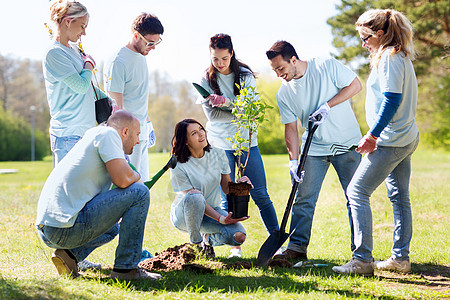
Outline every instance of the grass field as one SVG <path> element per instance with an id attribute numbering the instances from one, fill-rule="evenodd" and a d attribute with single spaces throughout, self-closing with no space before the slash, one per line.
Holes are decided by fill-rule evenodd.
<path id="1" fill-rule="evenodd" d="M 75 280 L 59 277 L 50 259 L 52 251 L 39 240 L 34 224 L 37 201 L 44 182 L 52 168 L 51 161 L 35 162 L 0 162 L 0 169 L 19 169 L 17 174 L 0 174 L 0 299 L 246 299 L 343 299 L 352 298 L 375 299 L 428 299 L 450 297 L 450 253 L 449 249 L 450 199 L 448 188 L 450 187 L 450 153 L 420 149 L 413 155 L 413 172 L 411 180 L 411 192 L 414 226 L 414 234 L 411 246 L 412 274 L 404 275 L 388 272 L 376 272 L 374 277 L 344 276 L 333 274 L 331 267 L 348 261 L 351 257 L 349 242 L 349 229 L 344 197 L 334 170 L 330 169 L 324 183 L 317 205 L 308 257 L 315 261 L 328 264 L 328 267 L 295 269 L 291 268 L 253 268 L 249 270 L 215 270 L 213 274 L 198 274 L 191 271 L 178 271 L 162 272 L 163 279 L 156 282 L 116 282 L 108 278 L 113 261 L 117 240 L 94 251 L 88 260 L 102 263 L 104 269 L 99 272 L 89 272 L 84 276 Z M 188 242 L 188 236 L 173 227 L 169 219 L 171 199 L 168 171 L 151 190 L 151 203 L 144 240 L 144 247 L 152 253 L 158 252 L 170 247 Z M 393 225 L 391 204 L 387 198 L 385 189 L 383 185 L 373 194 L 372 203 L 374 226 L 374 259 L 386 259 L 390 253 Z M 283 214 L 290 189 L 290 181 L 286 155 L 264 156 L 269 191 L 280 221 Z M 255 263 L 258 250 L 267 237 L 255 206 L 251 201 L 250 206 L 251 218 L 244 223 L 249 236 L 243 247 L 244 259 Z M 150 173 L 155 174 L 168 160 L 169 154 L 151 154 Z M 217 260 L 223 262 L 236 261 L 227 259 L 229 247 L 216 247 Z"/>

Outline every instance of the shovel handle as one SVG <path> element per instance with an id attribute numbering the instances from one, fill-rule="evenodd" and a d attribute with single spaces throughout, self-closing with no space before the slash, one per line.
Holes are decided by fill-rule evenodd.
<path id="1" fill-rule="evenodd" d="M 308 133 L 306 141 L 303 150 L 301 154 L 300 161 L 297 171 L 297 175 L 300 177 L 304 167 L 306 159 L 312 140 L 313 135 L 319 125 L 314 123 L 316 122 L 310 121 L 308 123 Z M 300 182 L 294 181 L 287 204 L 280 227 L 280 232 L 285 232 L 285 228 L 287 224 L 287 221 L 291 211 L 294 199 Z"/>
<path id="2" fill-rule="evenodd" d="M 167 164 L 159 171 L 148 181 L 144 182 L 144 183 L 150 190 L 152 187 L 161 176 L 170 168 L 175 168 L 177 160 L 176 159 L 175 155 L 172 155 Z"/>

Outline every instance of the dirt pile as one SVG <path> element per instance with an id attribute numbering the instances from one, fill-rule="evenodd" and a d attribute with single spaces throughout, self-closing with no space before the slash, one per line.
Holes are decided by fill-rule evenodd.
<path id="1" fill-rule="evenodd" d="M 186 244 L 176 246 L 165 250 L 160 253 L 156 253 L 153 258 L 149 258 L 139 263 L 139 267 L 143 268 L 147 270 L 181 270 L 184 265 L 188 264 L 196 258 L 196 250 L 194 245 L 186 243 Z"/>
<path id="2" fill-rule="evenodd" d="M 156 253 L 153 258 L 149 258 L 139 263 L 139 267 L 151 271 L 190 270 L 199 273 L 212 273 L 214 269 L 251 269 L 252 265 L 249 261 L 239 261 L 228 264 L 224 264 L 220 262 L 212 261 L 210 262 L 210 266 L 204 266 L 197 264 L 191 262 L 194 261 L 199 250 L 195 245 L 187 243 L 185 244 L 176 246 L 165 250 L 160 253 Z"/>

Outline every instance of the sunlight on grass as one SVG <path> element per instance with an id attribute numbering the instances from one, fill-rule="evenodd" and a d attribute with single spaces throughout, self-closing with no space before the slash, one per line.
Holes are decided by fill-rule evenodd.
<path id="1" fill-rule="evenodd" d="M 370 278 L 355 276 L 338 276 L 331 271 L 332 265 L 344 263 L 351 258 L 350 235 L 345 199 L 335 172 L 331 167 L 325 179 L 314 217 L 311 241 L 308 250 L 308 258 L 328 264 L 325 268 L 253 268 L 249 270 L 216 270 L 211 274 L 197 274 L 190 271 L 177 271 L 163 272 L 163 279 L 156 282 L 138 282 L 134 283 L 118 282 L 109 279 L 109 272 L 112 267 L 117 239 L 93 252 L 89 260 L 103 264 L 103 272 L 88 272 L 84 278 L 71 279 L 59 277 L 50 259 L 53 250 L 45 246 L 40 240 L 34 226 L 37 201 L 44 182 L 52 168 L 51 159 L 40 162 L 0 162 L 0 169 L 19 169 L 18 173 L 0 175 L 0 263 L 0 299 L 27 299 L 31 298 L 76 299 L 146 299 L 152 297 L 163 299 L 340 299 L 353 298 L 424 298 L 445 297 L 443 289 L 434 289 L 428 278 L 421 275 L 422 270 L 442 266 L 450 267 L 449 239 L 450 207 L 447 188 L 450 184 L 450 153 L 420 149 L 413 157 L 413 172 L 411 180 L 411 194 L 414 223 L 414 234 L 411 246 L 411 259 L 413 263 L 413 274 L 403 279 L 387 274 Z M 151 201 L 144 240 L 144 248 L 153 254 L 189 241 L 188 235 L 175 229 L 168 218 L 172 197 L 169 172 L 166 172 L 151 190 Z M 382 184 L 371 198 L 374 223 L 374 258 L 385 259 L 391 254 L 393 224 L 392 207 Z M 264 159 L 269 193 L 277 211 L 279 223 L 283 215 L 290 189 L 290 182 L 287 155 L 265 155 Z M 256 205 L 251 200 L 249 209 L 250 219 L 244 223 L 248 236 L 243 248 L 244 259 L 254 264 L 260 247 L 268 235 L 260 219 Z M 151 153 L 150 158 L 150 173 L 155 174 L 169 160 L 169 154 Z M 218 260 L 225 263 L 237 261 L 227 259 L 229 247 L 215 247 Z M 447 276 L 440 280 L 443 285 L 449 287 L 448 270 Z"/>

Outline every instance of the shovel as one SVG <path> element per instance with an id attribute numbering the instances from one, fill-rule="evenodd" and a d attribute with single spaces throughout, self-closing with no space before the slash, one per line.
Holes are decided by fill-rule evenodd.
<path id="1" fill-rule="evenodd" d="M 148 181 L 147 181 L 143 183 L 150 189 L 156 182 L 169 168 L 174 169 L 177 163 L 177 160 L 174 154 L 173 154 L 165 166 L 159 171 Z"/>
<path id="2" fill-rule="evenodd" d="M 296 193 L 299 183 L 294 181 L 287 204 L 283 217 L 281 225 L 279 230 L 274 230 L 267 239 L 261 247 L 258 254 L 257 261 L 257 266 L 265 266 L 268 262 L 276 252 L 284 243 L 289 237 L 292 233 L 289 234 L 285 232 L 287 221 L 291 211 Z M 301 156 L 299 166 L 297 170 L 297 174 L 300 178 L 303 170 L 307 155 L 312 139 L 313 135 L 319 125 L 314 123 L 313 121 L 309 121 L 308 126 L 308 135 Z"/>
<path id="3" fill-rule="evenodd" d="M 177 160 L 174 154 L 170 157 L 170 158 L 166 165 L 159 171 L 148 181 L 144 182 L 144 183 L 150 190 L 152 187 L 156 182 L 169 168 L 174 169 L 177 163 Z M 130 167 L 134 170 L 136 170 L 136 168 L 130 163 L 129 162 Z M 117 186 L 113 185 L 112 188 L 117 188 Z"/>

